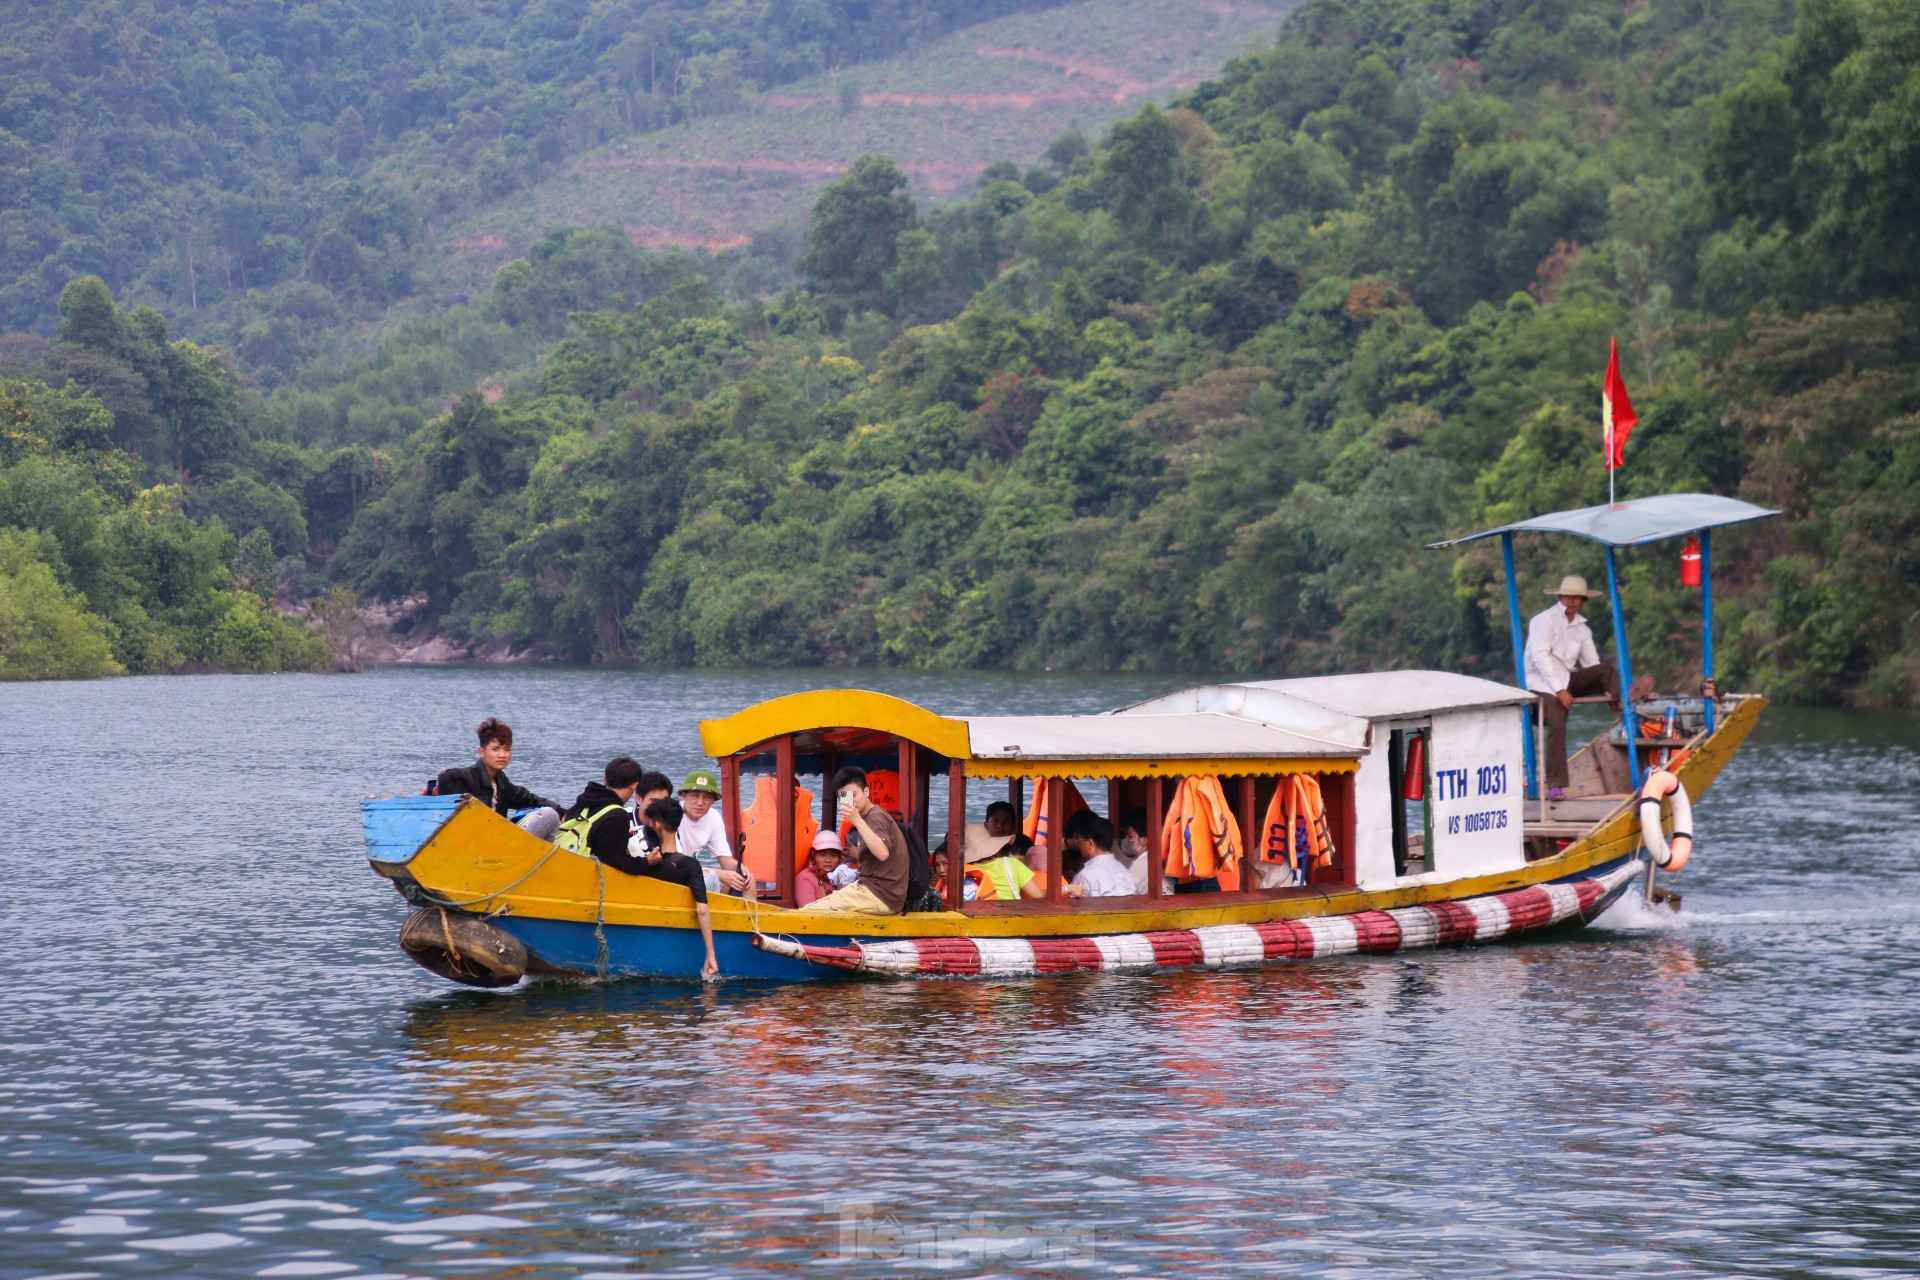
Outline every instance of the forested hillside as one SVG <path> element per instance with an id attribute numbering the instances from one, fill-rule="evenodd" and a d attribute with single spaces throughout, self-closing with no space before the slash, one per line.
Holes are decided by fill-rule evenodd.
<path id="1" fill-rule="evenodd" d="M 1421 663 L 1502 673 L 1506 619 L 1488 553 L 1429 554 L 1419 544 L 1471 526 L 1605 498 L 1596 406 L 1609 335 L 1617 335 L 1642 416 L 1621 481 L 1624 495 L 1697 487 L 1785 507 L 1790 519 L 1722 540 L 1722 676 L 1798 700 L 1911 701 L 1919 666 L 1920 426 L 1911 304 L 1916 254 L 1914 67 L 1920 9 L 1888 3 L 1544 3 L 1394 4 L 1314 0 L 1270 52 L 1240 60 L 1168 111 L 1143 110 L 1082 157 L 1063 147 L 1064 182 L 1038 195 L 1008 170 L 963 209 L 926 216 L 884 159 L 866 161 L 819 202 L 805 265 L 814 286 L 770 304 L 730 305 L 692 276 L 636 308 L 577 317 L 532 394 L 465 401 L 409 444 L 388 491 L 356 523 L 333 568 L 371 593 L 423 592 L 454 633 L 535 636 L 594 661 L 900 663 L 1311 671 Z M 1682 674 L 1698 629 L 1670 551 L 1627 556 L 1638 649 L 1657 669 Z M 1530 600 L 1563 571 L 1599 571 L 1589 550 L 1536 544 L 1523 562 Z"/>
<path id="2" fill-rule="evenodd" d="M 128 301 L 164 308 L 201 340 L 226 345 L 253 374 L 273 381 L 319 349 L 319 336 L 345 323 L 372 318 L 414 292 L 428 226 L 525 188 L 572 153 L 605 141 L 737 109 L 746 94 L 905 48 L 997 14 L 1047 7 L 1060 0 L 900 0 L 877 4 L 827 0 L 464 0 L 246 2 L 230 0 L 158 5 L 138 0 L 22 0 L 0 7 L 0 329 L 51 330 L 56 296 L 71 278 L 97 274 Z"/>
<path id="3" fill-rule="evenodd" d="M 1622 496 L 1696 488 L 1782 507 L 1788 516 L 1716 543 L 1722 681 L 1793 700 L 1912 704 L 1920 688 L 1920 353 L 1911 310 L 1920 273 L 1919 7 L 1882 0 L 1429 0 L 1308 0 L 1269 49 L 1239 60 L 1165 110 L 1146 108 L 1099 138 L 1063 137 L 1038 166 L 989 169 L 971 201 L 923 209 L 888 158 L 863 159 L 814 207 L 799 289 L 759 299 L 700 256 L 649 254 L 604 231 L 556 231 L 469 309 L 395 336 L 376 363 L 261 417 L 249 472 L 302 506 L 308 568 L 371 598 L 418 600 L 423 623 L 461 641 L 532 644 L 580 661 L 1204 669 L 1281 674 L 1419 664 L 1504 675 L 1506 619 L 1494 553 L 1421 551 L 1424 541 L 1538 511 L 1605 500 L 1597 404 L 1610 335 L 1642 418 L 1628 447 Z M 1624 555 L 1637 664 L 1686 679 L 1698 644 L 1694 602 L 1669 547 Z M 472 390 L 404 443 L 389 444 L 411 371 L 454 367 L 488 333 L 550 349 L 521 383 Z M 1600 573 L 1584 544 L 1522 545 L 1525 599 L 1568 572 Z M 315 502 L 330 468 L 363 466 L 336 549 Z M 52 382 L 87 342 L 66 329 L 35 369 Z M 195 502 L 219 490 L 189 475 Z"/>

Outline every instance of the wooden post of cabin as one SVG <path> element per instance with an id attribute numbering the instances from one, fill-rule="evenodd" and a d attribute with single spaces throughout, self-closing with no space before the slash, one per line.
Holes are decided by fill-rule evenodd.
<path id="1" fill-rule="evenodd" d="M 1019 777 L 1013 777 L 1008 780 L 1008 801 L 1014 809 L 1016 828 L 1020 825 L 1024 818 L 1025 805 L 1024 788 L 1024 779 Z"/>
<path id="2" fill-rule="evenodd" d="M 915 825 L 915 808 L 919 792 L 914 779 L 918 765 L 916 744 L 903 738 L 897 740 L 897 759 L 899 816 L 906 825 Z"/>
<path id="3" fill-rule="evenodd" d="M 744 835 L 741 829 L 740 769 L 741 758 L 738 754 L 726 757 L 719 762 L 722 788 L 722 816 L 728 835 L 728 840 L 736 857 L 742 856 L 744 852 Z"/>
<path id="4" fill-rule="evenodd" d="M 915 806 L 919 833 L 923 842 L 931 849 L 933 844 L 931 828 L 931 780 L 933 767 L 931 753 L 923 751 L 916 751 Z"/>
<path id="5" fill-rule="evenodd" d="M 951 760 L 948 769 L 949 815 L 946 844 L 949 858 L 946 888 L 947 910 L 964 912 L 966 791 L 966 784 L 963 761 Z"/>
<path id="6" fill-rule="evenodd" d="M 1240 867 L 1240 882 L 1242 890 L 1257 887 L 1252 865 L 1256 857 L 1256 834 L 1258 827 L 1258 817 L 1255 811 L 1257 778 L 1249 773 L 1240 779 L 1240 799 L 1242 814 L 1243 855 Z"/>
<path id="7" fill-rule="evenodd" d="M 1057 904 L 1064 899 L 1064 814 L 1066 782 L 1065 778 L 1049 777 L 1041 783 L 1046 789 L 1044 802 L 1047 821 L 1047 853 L 1046 858 L 1048 878 L 1046 901 Z"/>
<path id="8" fill-rule="evenodd" d="M 795 901 L 794 813 L 795 761 L 792 734 L 780 736 L 775 745 L 776 770 L 775 819 L 776 882 L 780 899 L 789 905 Z"/>
<path id="9" fill-rule="evenodd" d="M 836 752 L 822 752 L 822 794 L 820 798 L 820 830 L 838 830 L 837 801 L 832 789 L 832 781 L 839 768 L 839 758 Z"/>
<path id="10" fill-rule="evenodd" d="M 1157 775 L 1148 779 L 1146 789 L 1147 829 L 1145 833 L 1148 848 L 1143 856 L 1148 859 L 1147 880 L 1147 895 L 1154 900 L 1163 897 L 1164 864 L 1161 850 L 1166 802 L 1164 780 Z"/>

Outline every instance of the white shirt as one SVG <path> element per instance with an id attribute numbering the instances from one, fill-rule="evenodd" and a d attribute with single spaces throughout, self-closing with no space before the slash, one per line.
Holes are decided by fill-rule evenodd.
<path id="1" fill-rule="evenodd" d="M 1072 879 L 1072 884 L 1081 889 L 1084 897 L 1130 896 L 1137 892 L 1132 874 L 1111 852 L 1100 852 L 1086 861 L 1081 871 Z"/>
<path id="2" fill-rule="evenodd" d="M 1557 601 L 1529 622 L 1525 652 L 1528 689 L 1536 693 L 1555 694 L 1567 688 L 1571 671 L 1598 664 L 1599 657 L 1586 619 L 1577 615 L 1570 620 L 1563 605 Z"/>
<path id="3" fill-rule="evenodd" d="M 723 857 L 732 859 L 737 856 L 729 844 L 720 805 L 716 804 L 701 818 L 697 819 L 686 813 L 678 830 L 678 846 L 680 852 L 706 862 Z"/>

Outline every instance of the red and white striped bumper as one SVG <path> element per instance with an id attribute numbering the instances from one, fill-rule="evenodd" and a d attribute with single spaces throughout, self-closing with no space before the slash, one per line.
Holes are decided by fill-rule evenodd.
<path id="1" fill-rule="evenodd" d="M 1436 904 L 1247 925 L 1233 924 L 1129 934 L 1020 938 L 931 937 L 822 946 L 756 933 L 753 944 L 766 951 L 810 963 L 863 972 L 901 976 L 1016 976 L 1076 971 L 1235 965 L 1275 959 L 1295 959 L 1471 945 L 1540 930 L 1577 918 L 1585 922 L 1622 886 L 1645 872 L 1637 860 L 1598 878 L 1523 888 L 1505 893 Z"/>

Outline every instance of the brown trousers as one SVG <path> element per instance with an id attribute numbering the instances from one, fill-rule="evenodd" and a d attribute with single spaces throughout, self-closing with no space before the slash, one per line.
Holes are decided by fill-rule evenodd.
<path id="1" fill-rule="evenodd" d="M 1552 695 L 1541 695 L 1540 700 L 1546 735 L 1544 768 L 1547 788 L 1565 788 L 1568 784 L 1568 760 L 1566 748 L 1566 730 L 1569 711 Z M 1605 693 L 1615 705 L 1621 700 L 1617 670 L 1611 663 L 1600 663 L 1570 672 L 1568 690 L 1575 698 Z"/>

